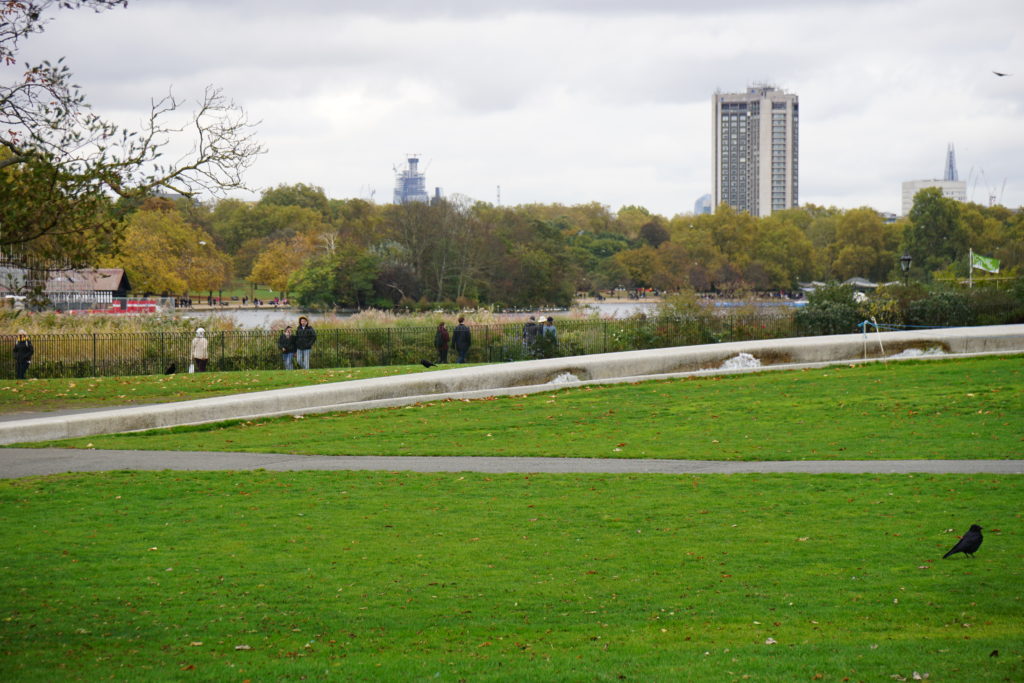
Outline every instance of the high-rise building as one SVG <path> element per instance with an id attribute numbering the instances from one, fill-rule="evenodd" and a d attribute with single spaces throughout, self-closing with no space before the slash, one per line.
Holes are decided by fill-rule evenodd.
<path id="1" fill-rule="evenodd" d="M 948 181 L 958 181 L 958 174 L 956 165 L 955 152 L 953 143 L 948 144 L 945 169 L 943 180 Z"/>
<path id="2" fill-rule="evenodd" d="M 755 216 L 767 216 L 776 210 L 798 206 L 798 152 L 799 108 L 797 96 L 767 85 L 759 84 L 748 88 L 745 93 L 716 93 L 713 97 L 713 150 L 714 206 L 724 203 Z"/>
<path id="3" fill-rule="evenodd" d="M 421 202 L 426 203 L 431 201 L 426 189 L 425 173 L 418 171 L 419 158 L 415 156 L 408 156 L 407 161 L 407 168 L 402 170 L 396 169 L 396 182 L 393 201 L 396 205 L 411 202 Z"/>
<path id="4" fill-rule="evenodd" d="M 712 194 L 704 194 L 698 199 L 696 201 L 694 205 L 694 214 L 697 215 L 713 214 Z"/>

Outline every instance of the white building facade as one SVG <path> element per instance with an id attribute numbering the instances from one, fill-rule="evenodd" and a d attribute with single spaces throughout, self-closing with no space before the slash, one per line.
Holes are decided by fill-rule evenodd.
<path id="1" fill-rule="evenodd" d="M 739 211 L 745 211 L 755 216 L 768 216 L 774 211 L 798 206 L 799 101 L 797 96 L 767 85 L 754 85 L 744 93 L 716 93 L 713 97 L 713 174 L 714 184 L 713 203 L 715 207 L 724 202 Z"/>
<path id="2" fill-rule="evenodd" d="M 943 196 L 961 202 L 966 202 L 967 192 L 966 181 L 952 180 L 939 180 L 918 180 L 906 181 L 902 183 L 901 216 L 907 216 L 913 207 L 914 196 L 921 190 L 927 188 L 939 188 L 942 192 Z"/>

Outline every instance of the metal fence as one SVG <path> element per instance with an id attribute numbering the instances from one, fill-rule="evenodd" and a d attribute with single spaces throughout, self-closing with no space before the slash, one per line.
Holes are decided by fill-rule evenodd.
<path id="1" fill-rule="evenodd" d="M 791 315 L 753 313 L 718 315 L 673 319 L 559 320 L 556 344 L 543 339 L 532 346 L 524 343 L 522 323 L 500 323 L 471 326 L 472 343 L 467 362 L 492 363 L 544 357 L 586 355 L 610 352 L 757 339 L 783 338 L 795 335 Z M 187 333 L 126 333 L 60 334 L 33 336 L 34 356 L 28 374 L 29 378 L 112 376 L 163 374 L 173 363 L 177 372 L 188 371 L 192 336 Z M 433 327 L 364 329 L 318 329 L 310 365 L 314 368 L 415 364 L 422 359 L 436 361 Z M 279 332 L 264 330 L 208 332 L 209 371 L 268 370 L 282 368 L 282 359 L 277 347 Z M 15 375 L 13 355 L 7 352 L 0 361 L 0 379 L 12 379 Z M 7 335 L 1 337 L 11 350 L 17 337 Z M 454 359 L 454 348 L 448 358 Z"/>

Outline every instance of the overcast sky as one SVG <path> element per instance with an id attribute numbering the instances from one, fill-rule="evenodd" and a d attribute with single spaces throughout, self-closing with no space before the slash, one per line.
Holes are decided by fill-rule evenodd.
<path id="1" fill-rule="evenodd" d="M 902 180 L 942 177 L 947 144 L 953 143 L 969 199 L 986 204 L 991 191 L 1010 207 L 1024 206 L 1024 5 L 1020 0 L 853 0 L 846 2 L 823 0 L 508 0 L 140 0 L 98 15 L 87 10 L 57 12 L 47 31 L 24 42 L 20 57 L 25 62 L 64 55 L 97 112 L 123 123 L 138 124 L 153 98 L 167 93 L 197 99 L 207 84 L 216 84 L 261 122 L 258 136 L 268 149 L 246 177 L 254 189 L 301 182 L 322 186 L 329 197 L 391 201 L 395 168 L 412 152 L 421 156 L 429 187 L 494 203 L 500 186 L 501 204 L 601 202 L 614 210 L 633 203 L 666 216 L 692 211 L 696 198 L 711 191 L 711 99 L 714 91 L 738 92 L 764 81 L 800 96 L 800 202 L 849 208 L 864 206 L 899 213 Z"/>

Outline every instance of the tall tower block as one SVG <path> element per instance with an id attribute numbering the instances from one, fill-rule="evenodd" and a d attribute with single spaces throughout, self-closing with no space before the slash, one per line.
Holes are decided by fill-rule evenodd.
<path id="1" fill-rule="evenodd" d="M 798 206 L 799 101 L 797 96 L 768 85 L 759 84 L 748 88 L 745 93 L 715 93 L 713 97 L 713 173 L 714 185 L 713 202 L 715 207 L 724 202 L 739 211 L 746 211 L 755 216 L 768 216 L 774 211 Z"/>

